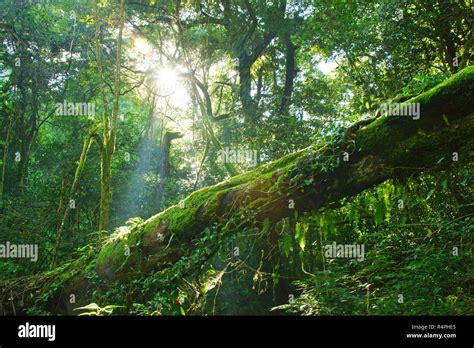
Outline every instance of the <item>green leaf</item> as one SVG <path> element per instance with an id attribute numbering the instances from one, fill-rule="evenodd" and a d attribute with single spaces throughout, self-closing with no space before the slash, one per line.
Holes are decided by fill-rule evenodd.
<path id="1" fill-rule="evenodd" d="M 301 223 L 297 222 L 295 228 L 295 238 L 301 250 L 304 251 L 306 243 L 306 236 L 309 226 L 309 224 L 305 223 Z"/>
<path id="2" fill-rule="evenodd" d="M 383 201 L 378 201 L 375 206 L 375 224 L 378 225 L 382 223 L 384 218 L 385 212 Z"/>
<path id="3" fill-rule="evenodd" d="M 108 305 L 102 308 L 105 310 L 108 310 L 116 308 L 125 308 L 125 306 L 117 305 Z"/>
<path id="4" fill-rule="evenodd" d="M 285 234 L 283 237 L 282 241 L 281 239 L 281 247 L 282 251 L 286 258 L 288 258 L 289 254 L 293 251 L 293 248 L 291 238 L 288 234 Z"/>
<path id="5" fill-rule="evenodd" d="M 427 196 L 426 196 L 425 200 L 427 200 L 432 196 L 435 191 L 435 189 L 433 189 L 429 191 Z"/>
<path id="6" fill-rule="evenodd" d="M 274 285 L 278 285 L 280 276 L 279 275 L 278 273 L 274 272 L 272 274 L 272 278 Z"/>
<path id="7" fill-rule="evenodd" d="M 405 215 L 401 215 L 400 218 L 400 225 L 405 225 L 407 220 L 407 216 Z"/>
<path id="8" fill-rule="evenodd" d="M 262 234 L 266 234 L 269 231 L 270 227 L 270 220 L 267 218 L 265 218 L 263 224 L 262 230 Z"/>
<path id="9" fill-rule="evenodd" d="M 74 310 L 87 310 L 91 311 L 98 310 L 101 308 L 95 303 L 91 303 L 87 305 L 82 307 L 75 308 Z"/>
<path id="10" fill-rule="evenodd" d="M 448 182 L 446 178 L 441 181 L 441 185 L 444 190 L 447 190 L 448 188 Z"/>
<path id="11" fill-rule="evenodd" d="M 444 114 L 443 113 L 442 117 L 448 127 L 450 125 L 449 121 L 446 115 Z"/>

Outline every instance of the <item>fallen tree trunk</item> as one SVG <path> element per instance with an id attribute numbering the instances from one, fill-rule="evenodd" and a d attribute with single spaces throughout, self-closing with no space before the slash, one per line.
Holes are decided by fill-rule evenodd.
<path id="1" fill-rule="evenodd" d="M 120 228 L 103 246 L 97 256 L 83 257 L 66 266 L 43 275 L 0 283 L 2 291 L 1 314 L 13 314 L 12 308 L 20 306 L 19 298 L 37 291 L 41 294 L 61 289 L 61 294 L 53 298 L 58 303 L 66 302 L 69 290 L 82 291 L 82 303 L 87 303 L 91 289 L 87 289 L 89 282 L 85 275 L 88 268 L 94 267 L 99 277 L 105 281 L 125 280 L 137 275 L 162 270 L 193 251 L 195 241 L 204 229 L 215 223 L 226 225 L 237 232 L 247 224 L 261 224 L 267 219 L 272 227 L 283 218 L 292 217 L 295 212 L 315 211 L 344 197 L 351 196 L 391 178 L 397 178 L 412 175 L 435 166 L 443 156 L 447 161 L 455 158 L 462 162 L 470 162 L 473 156 L 474 130 L 474 66 L 466 68 L 443 83 L 404 103 L 419 103 L 421 114 L 418 120 L 405 116 L 380 117 L 369 123 L 356 125 L 335 137 L 333 142 L 314 145 L 216 185 L 196 191 L 180 203 L 143 222 L 131 227 Z M 268 241 L 275 242 L 278 237 L 273 228 L 268 228 Z M 69 313 L 69 309 L 61 308 L 57 311 Z M 210 250 L 209 255 L 216 251 Z"/>

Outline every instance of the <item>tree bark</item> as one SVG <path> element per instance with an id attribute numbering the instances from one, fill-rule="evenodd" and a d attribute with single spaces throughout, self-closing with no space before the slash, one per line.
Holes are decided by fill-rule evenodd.
<path id="1" fill-rule="evenodd" d="M 296 65 L 295 60 L 296 46 L 292 43 L 290 33 L 286 33 L 284 39 L 286 47 L 286 64 L 285 83 L 281 102 L 280 107 L 280 113 L 285 115 L 289 114 L 289 107 L 291 103 L 291 99 L 293 91 L 294 82 L 294 78 L 296 73 Z"/>

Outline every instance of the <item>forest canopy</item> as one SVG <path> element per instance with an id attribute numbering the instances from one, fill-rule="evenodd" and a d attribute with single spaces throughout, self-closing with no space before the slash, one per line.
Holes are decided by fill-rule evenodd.
<path id="1" fill-rule="evenodd" d="M 6 315 L 291 315 L 473 315 L 473 219 L 474 41 L 472 5 L 469 0 L 376 0 L 360 1 L 276 0 L 4 0 L 0 4 L 0 313 Z"/>

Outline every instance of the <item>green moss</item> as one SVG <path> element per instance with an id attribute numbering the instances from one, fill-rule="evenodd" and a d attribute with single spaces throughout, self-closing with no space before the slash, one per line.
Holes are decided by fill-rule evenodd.
<path id="1" fill-rule="evenodd" d="M 280 192 L 281 194 L 281 191 L 285 186 L 286 185 L 288 180 L 289 180 L 288 172 L 287 171 L 279 174 L 278 178 L 275 184 L 270 187 L 269 192 Z"/>
<path id="2" fill-rule="evenodd" d="M 259 198 L 252 201 L 247 207 L 248 210 L 256 212 L 260 210 L 265 204 L 269 203 L 269 198 L 263 197 L 261 198 Z"/>
<path id="3" fill-rule="evenodd" d="M 207 220 L 208 221 L 213 221 L 216 219 L 222 200 L 231 189 L 229 188 L 218 192 L 205 203 L 205 205 L 203 213 L 203 219 Z"/>
<path id="4" fill-rule="evenodd" d="M 198 215 L 204 224 L 216 220 L 222 200 L 228 192 L 238 189 L 241 185 L 257 184 L 260 191 L 276 192 L 282 187 L 286 179 L 286 173 L 294 164 L 296 159 L 306 154 L 308 149 L 305 149 L 286 156 L 269 164 L 258 167 L 250 171 L 231 178 L 214 186 L 206 187 L 194 192 L 183 200 L 184 205 L 183 209 L 178 205 L 173 206 L 147 220 L 133 230 L 121 228 L 109 238 L 98 255 L 96 263 L 98 268 L 108 269 L 114 272 L 126 265 L 135 263 L 132 257 L 127 257 L 124 252 L 127 244 L 130 248 L 133 256 L 132 248 L 139 245 L 143 235 L 156 230 L 162 221 L 166 222 L 169 235 L 173 234 L 182 239 L 196 238 L 196 233 L 202 226 L 196 223 Z M 276 171 L 281 172 L 276 183 L 272 181 Z M 252 205 L 256 203 L 268 202 L 266 198 L 258 198 Z"/>
<path id="5" fill-rule="evenodd" d="M 160 216 L 160 218 L 168 223 L 168 230 L 174 234 L 184 235 L 195 232 L 193 227 L 196 216 L 199 209 L 207 200 L 212 198 L 219 191 L 212 188 L 204 189 L 195 192 L 183 201 L 185 207 L 174 206 L 167 209 Z"/>
<path id="6" fill-rule="evenodd" d="M 403 153 L 417 146 L 419 147 L 434 139 L 419 133 L 419 128 L 445 127 L 443 113 L 449 113 L 445 117 L 451 119 L 464 114 L 472 109 L 472 96 L 474 92 L 474 66 L 470 66 L 457 73 L 447 80 L 426 92 L 405 102 L 409 103 L 420 103 L 421 116 L 419 120 L 413 120 L 409 117 L 404 116 L 396 117 L 381 117 L 356 132 L 356 148 L 363 152 L 369 150 L 374 154 L 390 161 L 400 158 Z M 397 144 L 393 147 L 379 145 L 388 143 Z"/>
<path id="7" fill-rule="evenodd" d="M 458 93 L 462 94 L 470 98 L 470 104 L 472 107 L 472 95 L 473 85 L 472 81 L 474 77 L 474 64 L 463 69 L 448 79 L 441 83 L 424 93 L 407 101 L 408 102 L 417 102 L 434 107 L 432 98 L 444 95 L 450 95 Z"/>
<path id="8" fill-rule="evenodd" d="M 116 241 L 102 248 L 96 260 L 96 265 L 100 267 L 106 264 L 121 264 L 126 257 L 125 252 L 127 243 L 123 241 Z"/>

